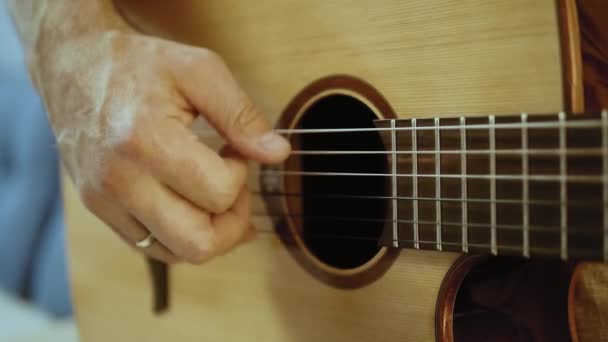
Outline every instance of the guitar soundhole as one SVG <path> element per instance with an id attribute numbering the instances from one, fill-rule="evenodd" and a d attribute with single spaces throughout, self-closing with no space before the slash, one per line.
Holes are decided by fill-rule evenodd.
<path id="1" fill-rule="evenodd" d="M 359 79 L 343 74 L 320 79 L 305 87 L 286 107 L 277 126 L 286 130 L 294 151 L 290 157 L 283 165 L 265 166 L 261 183 L 267 209 L 273 219 L 276 232 L 293 258 L 314 277 L 332 286 L 343 288 L 354 288 L 364 286 L 376 280 L 387 271 L 399 254 L 399 250 L 379 246 L 389 208 L 389 181 L 387 177 L 368 175 L 389 173 L 386 154 L 372 152 L 385 150 L 380 134 L 374 130 L 374 120 L 395 117 L 394 113 L 385 99 L 369 84 Z M 356 151 L 368 153 L 352 153 Z"/>
<path id="2" fill-rule="evenodd" d="M 337 151 L 383 151 L 384 147 L 379 134 L 373 131 L 366 132 L 335 132 L 293 135 L 291 140 L 298 150 L 309 151 L 328 151 L 332 154 L 316 154 L 293 156 L 299 160 L 288 161 L 288 165 L 299 167 L 301 171 L 323 173 L 318 175 L 306 175 L 292 181 L 298 181 L 302 196 L 299 201 L 290 201 L 292 214 L 297 215 L 294 221 L 305 245 L 315 257 L 325 264 L 341 269 L 352 269 L 363 265 L 372 259 L 380 250 L 378 241 L 382 232 L 387 210 L 386 190 L 388 186 L 386 177 L 346 176 L 333 176 L 329 174 L 348 174 L 355 173 L 382 174 L 389 173 L 385 154 L 338 154 Z M 378 118 L 371 109 L 358 99 L 347 95 L 331 95 L 318 100 L 304 112 L 297 125 L 298 129 L 324 129 L 373 128 L 373 121 Z"/>

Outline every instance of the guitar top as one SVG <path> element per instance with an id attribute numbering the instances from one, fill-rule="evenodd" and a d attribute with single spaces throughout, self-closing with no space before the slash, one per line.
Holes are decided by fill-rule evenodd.
<path id="1" fill-rule="evenodd" d="M 608 2 L 601 0 L 482 0 L 283 1 L 153 1 L 115 0 L 116 7 L 133 27 L 145 33 L 212 49 L 223 57 L 240 83 L 294 146 L 291 157 L 281 165 L 252 165 L 248 183 L 253 197 L 253 221 L 260 233 L 257 240 L 204 266 L 168 266 L 144 259 L 126 247 L 102 223 L 85 210 L 69 182 L 65 182 L 66 213 L 69 230 L 71 279 L 79 328 L 84 341 L 129 340 L 312 341 L 608 341 L 608 24 Z M 194 128 L 205 143 L 218 148 L 224 141 L 202 122 Z"/>

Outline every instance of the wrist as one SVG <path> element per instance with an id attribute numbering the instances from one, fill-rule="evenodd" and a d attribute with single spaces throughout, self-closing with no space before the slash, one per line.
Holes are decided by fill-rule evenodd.
<path id="1" fill-rule="evenodd" d="M 99 34 L 105 31 L 131 30 L 115 9 L 111 0 L 89 0 L 85 1 L 75 0 L 11 0 L 10 4 L 12 8 L 13 16 L 19 32 L 25 52 L 31 59 L 41 55 L 45 55 L 48 51 L 60 48 L 64 44 L 82 37 Z"/>
<path id="2" fill-rule="evenodd" d="M 111 0 L 29 0 L 29 6 L 20 4 L 18 0 L 14 0 L 13 7 L 13 13 L 19 29 L 28 64 L 35 84 L 41 69 L 46 69 L 54 64 L 69 63 L 70 59 L 79 55 L 89 53 L 87 50 L 101 48 L 95 45 L 96 40 L 102 45 L 105 37 L 121 32 L 132 32 L 132 30 L 120 16 L 115 9 Z"/>

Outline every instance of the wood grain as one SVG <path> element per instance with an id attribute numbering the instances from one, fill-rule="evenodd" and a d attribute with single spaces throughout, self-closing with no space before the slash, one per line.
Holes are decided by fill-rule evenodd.
<path id="1" fill-rule="evenodd" d="M 224 57 L 239 81 L 254 100 L 275 121 L 290 100 L 305 86 L 322 77 L 338 74 L 353 75 L 370 83 L 382 93 L 400 117 L 427 117 L 446 114 L 502 114 L 522 111 L 548 113 L 564 110 L 558 29 L 554 0 L 505 0 L 326 1 L 273 0 L 248 2 L 234 0 L 212 1 L 187 0 L 174 2 L 123 0 L 116 3 L 131 22 L 145 32 L 216 50 Z M 139 340 L 220 341 L 435 341 L 435 304 L 443 278 L 459 254 L 403 251 L 388 272 L 376 282 L 364 288 L 346 291 L 329 287 L 310 276 L 293 260 L 275 235 L 262 233 L 256 241 L 204 266 L 179 266 L 171 269 L 171 305 L 169 311 L 159 316 L 153 315 L 150 277 L 143 257 L 127 247 L 81 205 L 70 183 L 65 181 L 66 219 L 69 227 L 70 267 L 76 314 L 83 341 Z M 255 222 L 260 230 L 271 231 L 270 220 L 256 217 Z M 254 210 L 265 210 L 259 195 L 254 202 Z M 251 177 L 251 187 L 257 187 L 257 178 Z"/>
<path id="2" fill-rule="evenodd" d="M 317 79 L 333 74 L 349 74 L 368 81 L 386 97 L 398 115 L 419 117 L 450 113 L 485 114 L 517 113 L 522 111 L 544 113 L 556 112 L 563 109 L 559 33 L 554 0 L 492 0 L 375 1 L 371 2 L 333 1 L 295 1 L 267 0 L 245 5 L 239 0 L 221 1 L 182 0 L 169 6 L 163 0 L 116 0 L 119 7 L 131 22 L 145 32 L 212 49 L 222 55 L 247 91 L 273 119 L 300 90 Z"/>
<path id="3" fill-rule="evenodd" d="M 583 71 L 584 99 L 585 111 L 597 111 L 608 108 L 608 22 L 605 17 L 608 12 L 608 2 L 601 0 L 577 0 L 575 10 L 578 15 L 581 55 Z M 608 277 L 608 268 L 607 264 L 589 263 L 579 265 L 572 280 L 569 298 L 570 304 L 570 328 L 573 334 L 573 341 L 608 341 Z"/>
<path id="4" fill-rule="evenodd" d="M 73 294 L 76 304 L 76 318 L 83 341 L 119 341 L 132 340 L 155 341 L 244 341 L 253 339 L 263 341 L 432 341 L 434 337 L 435 300 L 444 275 L 458 255 L 449 253 L 403 251 L 392 268 L 379 280 L 368 287 L 347 291 L 330 287 L 312 277 L 296 264 L 274 234 L 261 233 L 256 241 L 240 248 L 233 253 L 200 267 L 182 265 L 171 268 L 171 305 L 169 311 L 158 316 L 153 313 L 151 283 L 144 259 L 137 253 L 129 249 L 93 216 L 82 208 L 71 185 L 66 182 L 67 223 L 70 228 L 70 270 Z"/>
<path id="5" fill-rule="evenodd" d="M 581 47 L 581 42 L 579 26 L 579 16 L 576 0 L 557 0 L 561 39 L 562 63 L 562 67 L 564 87 L 564 100 L 566 110 L 577 113 L 581 113 L 585 111 L 585 102 L 583 90 L 583 71 Z"/>
<path id="6" fill-rule="evenodd" d="M 586 110 L 597 111 L 608 108 L 608 22 L 606 19 L 606 13 L 608 13 L 608 2 L 600 0 L 578 0 L 577 5 L 579 15 L 581 42 L 581 49 L 583 68 L 585 107 Z"/>
<path id="7" fill-rule="evenodd" d="M 599 341 L 608 341 L 608 265 L 596 263 L 585 263 L 578 266 L 573 277 L 571 285 L 569 298 L 570 302 L 569 320 L 574 342 Z"/>

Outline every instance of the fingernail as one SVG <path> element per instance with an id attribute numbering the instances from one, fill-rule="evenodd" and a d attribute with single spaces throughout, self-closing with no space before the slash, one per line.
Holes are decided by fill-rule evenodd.
<path id="1" fill-rule="evenodd" d="M 259 144 L 262 149 L 273 152 L 279 151 L 283 151 L 289 148 L 289 144 L 285 138 L 276 133 L 269 131 L 261 136 L 259 139 Z"/>

